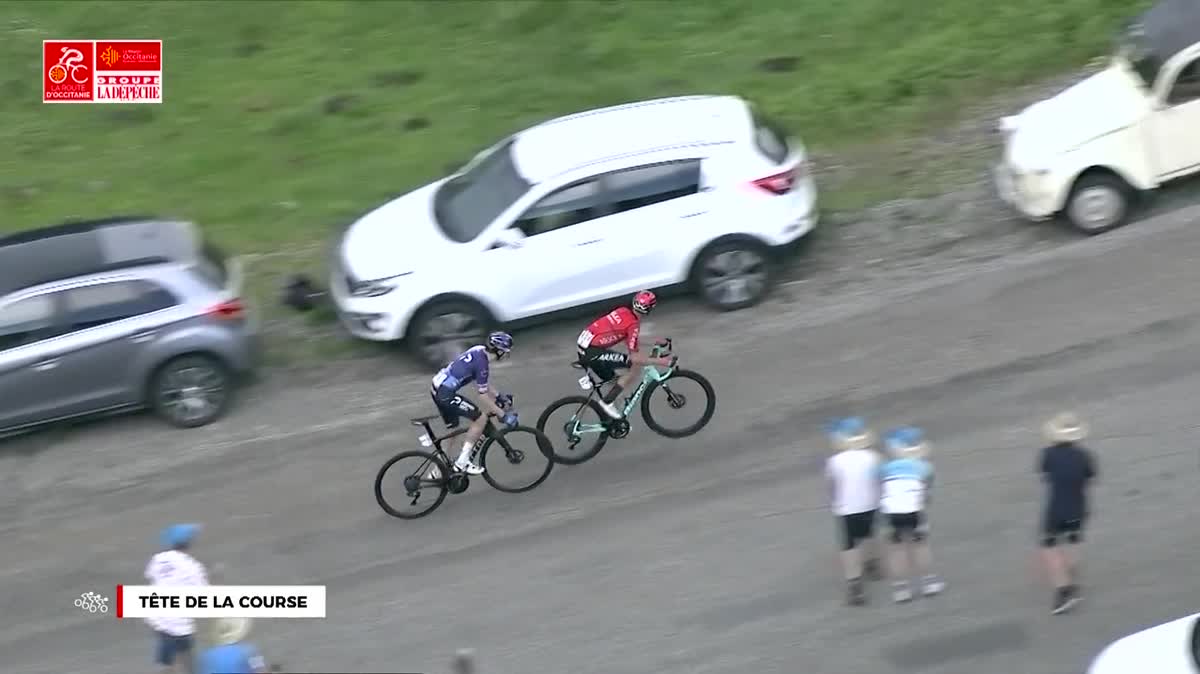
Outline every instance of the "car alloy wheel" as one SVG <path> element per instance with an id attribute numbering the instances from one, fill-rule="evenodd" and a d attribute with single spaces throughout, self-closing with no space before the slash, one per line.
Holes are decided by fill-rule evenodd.
<path id="1" fill-rule="evenodd" d="M 473 303 L 453 301 L 438 304 L 421 311 L 414 324 L 411 336 L 411 346 L 418 358 L 431 368 L 439 368 L 467 349 L 484 341 L 488 332 L 490 321 L 482 309 Z"/>
<path id="2" fill-rule="evenodd" d="M 210 423 L 218 417 L 225 407 L 229 394 L 228 378 L 224 368 L 211 358 L 196 356 L 178 359 L 165 366 L 157 377 L 155 385 L 155 408 L 164 419 L 173 425 L 188 428 L 201 426 Z"/>
<path id="3" fill-rule="evenodd" d="M 755 304 L 764 297 L 769 287 L 770 277 L 770 262 L 761 247 L 745 244 L 725 244 L 703 254 L 696 272 L 696 283 L 703 298 L 714 307 L 725 310 L 739 309 Z"/>

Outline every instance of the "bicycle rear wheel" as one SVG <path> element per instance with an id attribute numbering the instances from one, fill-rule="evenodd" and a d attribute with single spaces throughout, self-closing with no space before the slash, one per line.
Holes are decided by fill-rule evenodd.
<path id="1" fill-rule="evenodd" d="M 641 411 L 647 426 L 656 433 L 665 437 L 677 439 L 690 436 L 698 432 L 710 422 L 715 412 L 715 392 L 713 386 L 704 376 L 689 370 L 677 369 L 666 379 L 654 382 L 647 388 L 641 401 Z M 694 406 L 700 401 L 688 400 L 689 396 L 672 390 L 672 384 L 688 381 L 699 385 L 700 390 L 699 395 L 704 398 L 702 413 L 699 419 L 692 424 L 677 428 L 668 427 L 659 422 L 652 414 L 650 403 L 656 392 L 661 390 L 664 395 L 659 395 L 659 400 L 664 400 L 673 409 L 679 410 L 689 406 Z"/>
<path id="2" fill-rule="evenodd" d="M 374 487 L 377 503 L 388 514 L 397 518 L 411 520 L 423 517 L 437 509 L 446 498 L 448 491 L 447 480 L 451 473 L 450 469 L 437 455 L 422 451 L 405 451 L 396 455 L 383 464 L 377 474 Z M 398 486 L 403 491 L 399 492 L 414 510 L 407 511 L 394 507 L 384 495 L 384 482 L 389 470 L 406 459 L 414 468 L 399 468 L 391 476 L 393 490 Z"/>
<path id="3" fill-rule="evenodd" d="M 554 466 L 552 445 L 547 437 L 538 429 L 526 426 L 519 426 L 502 430 L 486 440 L 480 451 L 480 464 L 485 469 L 483 476 L 486 482 L 494 488 L 505 493 L 522 493 L 534 489 L 547 479 Z M 506 474 L 511 470 L 517 475 L 510 479 L 499 479 L 497 474 Z"/>
<path id="4" fill-rule="evenodd" d="M 608 439 L 607 433 L 602 431 L 579 433 L 579 427 L 597 425 L 606 420 L 607 416 L 597 401 L 584 396 L 568 396 L 553 402 L 544 410 L 537 422 L 537 429 L 546 435 L 549 441 L 550 458 L 556 463 L 567 465 L 578 465 L 590 460 L 604 447 Z M 552 420 L 551 417 L 561 410 L 566 413 L 559 415 L 559 419 Z"/>

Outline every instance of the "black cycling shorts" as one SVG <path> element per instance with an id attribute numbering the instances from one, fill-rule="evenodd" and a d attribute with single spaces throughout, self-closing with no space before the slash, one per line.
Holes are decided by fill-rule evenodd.
<path id="1" fill-rule="evenodd" d="M 434 403 L 441 415 L 444 422 L 448 428 L 454 428 L 458 426 L 461 418 L 465 417 L 473 421 L 477 420 L 481 415 L 481 410 L 471 401 L 455 392 L 441 391 L 434 390 L 430 392 Z"/>
<path id="2" fill-rule="evenodd" d="M 617 377 L 616 369 L 627 369 L 632 366 L 631 357 L 627 354 L 619 351 L 596 347 L 578 348 L 578 359 L 581 364 L 592 371 L 604 382 L 611 381 Z"/>
<path id="3" fill-rule="evenodd" d="M 855 548 L 862 542 L 872 537 L 874 533 L 874 528 L 877 517 L 878 511 L 870 511 L 840 516 L 843 550 L 851 550 Z"/>
<path id="4" fill-rule="evenodd" d="M 925 539 L 926 531 L 924 526 L 925 520 L 924 513 L 919 511 L 911 513 L 893 513 L 886 516 L 891 529 L 890 538 L 893 543 L 900 543 L 906 540 L 910 540 L 914 542 L 921 542 Z"/>

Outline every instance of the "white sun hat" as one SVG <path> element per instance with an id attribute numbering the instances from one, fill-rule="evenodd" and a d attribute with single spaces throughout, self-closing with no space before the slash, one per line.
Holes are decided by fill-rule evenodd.
<path id="1" fill-rule="evenodd" d="M 251 619 L 242 617 L 227 617 L 217 619 L 213 626 L 213 637 L 216 645 L 228 645 L 242 641 L 248 634 L 252 625 Z"/>
<path id="2" fill-rule="evenodd" d="M 1044 424 L 1043 429 L 1046 440 L 1053 443 L 1065 443 L 1078 442 L 1086 438 L 1088 434 L 1088 426 L 1073 413 L 1069 412 L 1063 412 L 1056 415 Z"/>

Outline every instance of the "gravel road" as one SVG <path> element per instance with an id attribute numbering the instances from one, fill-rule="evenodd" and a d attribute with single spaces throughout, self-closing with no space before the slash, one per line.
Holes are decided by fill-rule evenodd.
<path id="1" fill-rule="evenodd" d="M 81 613 L 70 604 L 81 593 L 136 582 L 163 523 L 200 520 L 209 526 L 197 553 L 229 583 L 329 585 L 329 618 L 322 621 L 261 621 L 255 638 L 290 669 L 442 672 L 458 645 L 477 648 L 484 673 L 557 671 L 583 674 L 819 671 L 1077 674 L 1106 642 L 1131 630 L 1197 610 L 1181 586 L 1193 567 L 1188 540 L 1197 454 L 1193 404 L 1200 378 L 1190 369 L 1200 329 L 1192 282 L 1200 283 L 1200 208 L 1192 206 L 1103 237 L 919 271 L 842 284 L 797 277 L 762 308 L 714 317 L 683 300 L 665 305 L 648 332 L 674 336 L 686 363 L 715 381 L 720 403 L 712 426 L 692 439 L 668 442 L 640 426 L 584 467 L 558 469 L 540 489 L 520 497 L 492 493 L 480 482 L 424 521 L 390 520 L 375 507 L 370 486 L 378 465 L 398 449 L 414 444 L 407 416 L 429 412 L 422 376 L 401 363 L 375 362 L 354 372 L 277 375 L 250 391 L 229 419 L 198 432 L 170 431 L 143 417 L 50 431 L 5 444 L 2 466 L 0 575 L 8 610 L 0 618 L 0 670 L 25 674 L 141 671 L 149 666 L 150 642 L 142 624 Z M 945 597 L 902 607 L 888 606 L 879 587 L 870 608 L 841 606 L 830 518 L 825 511 L 819 469 L 826 454 L 819 423 L 844 413 L 862 413 L 877 425 L 914 421 L 930 430 L 942 479 L 933 515 L 935 551 L 951 587 Z M 1102 475 L 1087 565 L 1089 600 L 1076 614 L 1052 619 L 1033 570 L 1033 529 L 1039 491 L 1031 471 L 1040 420 L 1067 405 L 1093 421 Z M 572 391 L 573 373 L 566 365 L 574 326 L 560 324 L 523 337 L 519 356 L 497 374 L 529 419 L 549 400 Z"/>

